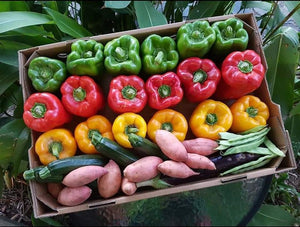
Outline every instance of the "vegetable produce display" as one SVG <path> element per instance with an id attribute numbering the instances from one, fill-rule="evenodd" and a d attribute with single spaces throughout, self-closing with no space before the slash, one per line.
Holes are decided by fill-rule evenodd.
<path id="1" fill-rule="evenodd" d="M 48 191 L 55 201 L 64 206 L 77 206 L 97 196 L 101 199 L 133 195 L 144 188 L 162 189 L 199 180 L 246 172 L 266 165 L 275 158 L 284 157 L 285 153 L 274 144 L 269 133 L 272 129 L 269 123 L 271 113 L 267 104 L 255 92 L 260 86 L 265 76 L 265 69 L 261 61 L 260 55 L 248 47 L 249 36 L 241 20 L 234 18 L 222 21 L 212 22 L 201 20 L 185 23 L 171 36 L 161 36 L 156 33 L 143 36 L 124 35 L 101 43 L 94 40 L 75 40 L 72 44 L 65 63 L 57 59 L 40 56 L 32 59 L 28 66 L 28 75 L 33 91 L 25 102 L 23 117 L 25 124 L 38 135 L 33 146 L 40 163 L 24 172 L 23 179 L 44 184 Z M 221 61 L 217 62 L 209 58 L 213 53 Z"/>

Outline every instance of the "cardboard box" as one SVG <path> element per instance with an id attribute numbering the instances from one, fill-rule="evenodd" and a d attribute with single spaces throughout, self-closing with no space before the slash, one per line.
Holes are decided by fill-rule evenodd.
<path id="1" fill-rule="evenodd" d="M 33 204 L 34 217 L 39 218 L 48 217 L 63 214 L 130 202 L 138 200 L 161 196 L 181 192 L 210 187 L 241 180 L 255 178 L 291 170 L 296 168 L 295 160 L 288 132 L 285 130 L 280 111 L 280 106 L 272 102 L 266 81 L 265 79 L 259 88 L 253 94 L 259 97 L 267 104 L 270 109 L 270 117 L 268 123 L 272 128 L 268 136 L 287 156 L 283 158 L 277 158 L 273 160 L 267 165 L 249 172 L 221 177 L 210 178 L 205 180 L 201 180 L 178 185 L 170 188 L 157 190 L 153 189 L 139 190 L 132 196 L 127 196 L 121 193 L 114 197 L 109 199 L 98 198 L 93 200 L 90 199 L 81 205 L 70 207 L 60 205 L 47 191 L 45 184 L 29 181 Z M 69 53 L 71 45 L 75 40 L 70 40 L 52 44 L 35 47 L 19 51 L 19 64 L 20 80 L 23 90 L 23 96 L 25 101 L 33 92 L 35 92 L 27 75 L 28 66 L 31 60 L 39 56 L 45 56 L 54 58 L 58 58 Z M 125 34 L 129 34 L 138 38 L 140 42 L 149 35 L 155 33 L 164 36 L 171 36 L 175 38 L 179 27 L 190 21 L 147 28 L 109 34 L 82 38 L 85 40 L 93 39 L 105 45 L 106 42 Z M 253 14 L 239 14 L 205 18 L 202 19 L 211 23 L 233 17 L 239 18 L 244 22 L 244 26 L 249 35 L 249 41 L 248 48 L 256 51 L 261 57 L 263 65 L 267 68 L 260 35 L 255 18 Z M 189 103 L 185 99 L 178 105 L 172 109 L 182 112 L 188 120 L 196 104 Z M 39 159 L 34 151 L 34 145 L 28 150 L 30 169 L 40 165 Z M 112 123 L 117 115 L 114 113 L 107 107 L 99 113 L 109 118 Z M 108 85 L 111 78 L 106 74 L 100 84 L 106 96 L 108 92 Z M 147 107 L 140 113 L 148 123 L 148 121 L 155 111 Z M 32 131 L 31 137 L 33 145 L 40 134 L 42 134 Z M 77 123 L 84 121 L 82 119 L 75 119 L 72 125 L 67 125 L 72 131 Z M 190 128 L 186 139 L 193 138 Z"/>

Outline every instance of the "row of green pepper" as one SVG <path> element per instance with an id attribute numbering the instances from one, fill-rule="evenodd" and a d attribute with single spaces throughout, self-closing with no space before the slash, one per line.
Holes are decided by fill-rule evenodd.
<path id="1" fill-rule="evenodd" d="M 66 66 L 62 61 L 43 57 L 34 58 L 29 67 L 28 75 L 37 91 L 45 91 L 52 92 L 56 91 L 61 83 L 66 77 L 67 70 L 70 74 L 79 75 L 86 75 L 93 76 L 100 75 L 104 70 L 113 75 L 128 74 L 139 74 L 142 67 L 144 72 L 149 75 L 158 74 L 174 70 L 180 60 L 190 57 L 197 57 L 201 58 L 207 54 L 211 48 L 214 55 L 226 55 L 233 51 L 241 51 L 246 49 L 248 44 L 248 33 L 243 27 L 243 22 L 236 18 L 231 18 L 224 21 L 214 22 L 211 27 L 208 22 L 204 20 L 199 20 L 192 23 L 187 23 L 180 27 L 177 33 L 177 43 L 169 36 L 162 37 L 156 34 L 149 35 L 141 44 L 141 57 L 140 54 L 140 45 L 138 40 L 134 37 L 130 35 L 124 35 L 108 42 L 104 45 L 94 40 L 78 40 L 71 45 L 71 51 L 67 57 Z"/>

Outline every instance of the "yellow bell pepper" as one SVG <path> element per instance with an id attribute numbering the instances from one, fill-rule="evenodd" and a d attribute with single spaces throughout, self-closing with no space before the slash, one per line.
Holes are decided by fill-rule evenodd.
<path id="1" fill-rule="evenodd" d="M 147 128 L 147 124 L 143 117 L 138 114 L 136 114 L 131 112 L 127 112 L 117 116 L 117 117 L 114 121 L 112 126 L 112 130 L 115 140 L 122 146 L 126 148 L 132 148 L 132 146 L 129 141 L 128 138 L 128 134 L 130 133 L 134 133 L 142 137 L 146 137 Z"/>
<path id="2" fill-rule="evenodd" d="M 76 142 L 77 142 L 79 148 L 83 153 L 90 154 L 98 154 L 98 153 L 94 146 L 91 142 L 90 136 L 92 131 L 97 131 L 104 137 L 114 140 L 113 134 L 112 131 L 112 126 L 109 120 L 105 117 L 101 115 L 95 115 L 93 116 L 88 118 L 86 121 L 82 122 L 76 126 L 74 133 Z"/>
<path id="3" fill-rule="evenodd" d="M 149 138 L 154 142 L 156 142 L 155 139 L 155 134 L 157 130 L 162 129 L 172 132 L 178 139 L 178 140 L 182 141 L 185 139 L 188 129 L 188 124 L 186 119 L 184 115 L 179 112 L 176 111 L 171 109 L 164 109 L 156 112 L 149 121 L 147 127 L 147 133 Z"/>
<path id="4" fill-rule="evenodd" d="M 230 107 L 233 117 L 233 122 L 230 130 L 233 132 L 237 133 L 248 130 L 257 126 L 262 125 L 266 125 L 269 117 L 269 110 L 268 106 L 257 97 L 252 95 L 247 95 L 240 98 L 233 103 Z"/>
<path id="5" fill-rule="evenodd" d="M 189 123 L 191 129 L 193 133 L 196 137 L 200 137 L 207 138 L 215 140 L 219 139 L 219 132 L 224 132 L 229 130 L 232 124 L 233 119 L 232 114 L 229 107 L 224 103 L 220 101 L 216 101 L 211 99 L 207 99 L 199 104 L 194 110 L 191 116 Z"/>
<path id="6" fill-rule="evenodd" d="M 77 145 L 75 140 L 71 132 L 72 131 L 70 131 L 66 129 L 60 128 L 58 129 L 53 129 L 46 132 L 45 132 L 39 136 L 35 144 L 35 152 L 37 153 L 41 163 L 44 165 L 48 165 L 49 163 L 58 159 L 61 159 L 71 157 L 75 155 L 77 150 Z"/>

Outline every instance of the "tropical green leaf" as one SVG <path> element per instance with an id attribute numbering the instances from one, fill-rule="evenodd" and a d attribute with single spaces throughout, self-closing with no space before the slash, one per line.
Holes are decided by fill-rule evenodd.
<path id="1" fill-rule="evenodd" d="M 252 219 L 248 225 L 246 226 L 293 226 L 297 222 L 296 221 L 295 217 L 285 210 L 282 207 L 273 205 L 263 204 L 257 213 Z"/>
<path id="2" fill-rule="evenodd" d="M 28 150 L 30 146 L 31 143 L 30 136 L 31 131 L 30 130 L 28 127 L 24 127 L 17 139 L 17 141 L 15 147 L 14 154 L 12 157 L 11 161 L 12 165 L 12 170 L 9 172 L 13 175 L 11 176 L 16 176 L 25 170 L 23 164 L 23 168 L 19 168 L 22 166 L 20 165 L 22 160 L 28 160 Z"/>
<path id="3" fill-rule="evenodd" d="M 44 36 L 53 37 L 52 33 L 47 31 L 41 26 L 37 26 L 39 25 L 35 26 L 29 26 L 20 28 L 10 31 L 3 33 L 0 34 L 0 37 L 15 36 L 24 36 L 22 35 L 29 36 Z"/>
<path id="4" fill-rule="evenodd" d="M 28 11 L 30 10 L 26 2 L 24 1 L 0 1 L 0 12 L 13 11 Z"/>
<path id="5" fill-rule="evenodd" d="M 287 7 L 289 12 L 290 12 L 300 4 L 299 1 L 283 1 L 286 6 Z M 297 25 L 300 27 L 300 10 L 297 10 L 293 15 L 292 17 Z"/>
<path id="6" fill-rule="evenodd" d="M 45 7 L 44 8 L 49 15 L 51 16 L 58 27 L 61 31 L 75 38 L 79 38 L 88 36 L 92 36 L 92 34 L 82 26 L 78 24 L 75 20 L 70 18 L 67 16 L 49 8 Z"/>
<path id="7" fill-rule="evenodd" d="M 191 9 L 188 15 L 188 19 L 196 19 L 208 17 L 213 16 L 215 11 L 217 10 L 218 6 L 220 3 L 220 1 L 198 1 L 198 4 Z"/>
<path id="8" fill-rule="evenodd" d="M 64 226 L 62 224 L 53 218 L 45 217 L 47 218 L 38 218 L 38 219 L 33 216 L 33 212 L 31 218 L 31 219 L 33 226 L 58 226 L 56 227 L 60 226 Z"/>
<path id="9" fill-rule="evenodd" d="M 11 12 L 0 12 L 0 33 L 1 33 L 13 30 L 19 28 L 34 25 L 44 24 L 48 24 L 53 23 L 53 22 L 49 16 L 42 14 L 34 12 L 13 11 Z"/>
<path id="10" fill-rule="evenodd" d="M 257 8 L 261 9 L 265 11 L 269 11 L 271 9 L 272 5 L 272 3 L 264 1 L 242 1 L 243 8 Z"/>
<path id="11" fill-rule="evenodd" d="M 291 110 L 290 115 L 290 116 L 285 122 L 285 126 L 289 133 L 291 140 L 293 149 L 296 157 L 297 157 L 298 153 L 300 154 L 300 126 L 299 128 L 300 122 L 300 103 L 299 103 Z"/>
<path id="12" fill-rule="evenodd" d="M 132 1 L 105 1 L 105 7 L 115 9 L 122 9 L 127 7 L 131 2 Z"/>
<path id="13" fill-rule="evenodd" d="M 2 40 L 4 39 L 0 40 L 0 54 L 1 52 L 0 58 L 0 62 L 13 66 L 18 67 L 18 50 L 25 49 L 32 47 L 26 44 L 8 40 Z"/>
<path id="14" fill-rule="evenodd" d="M 299 114 L 300 116 L 300 103 L 297 104 L 297 105 L 293 107 L 293 108 L 290 112 L 290 117 L 295 116 L 293 115 Z"/>
<path id="15" fill-rule="evenodd" d="M 15 154 L 17 142 L 20 135 L 26 126 L 25 125 L 23 119 L 16 119 L 9 122 L 0 128 L 0 162 L 1 168 L 6 169 L 7 169 L 12 159 L 12 158 Z"/>
<path id="16" fill-rule="evenodd" d="M 268 70 L 266 74 L 271 96 L 273 101 L 281 105 L 281 112 L 284 121 L 286 119 L 293 105 L 293 96 L 294 98 L 293 89 L 294 85 L 296 68 L 298 64 L 299 58 L 299 54 L 298 47 L 299 43 L 298 36 L 297 32 L 293 29 L 289 27 L 283 27 L 272 39 L 265 47 L 264 50 L 268 66 Z"/>
<path id="17" fill-rule="evenodd" d="M 2 95 L 7 88 L 11 86 L 18 78 L 18 68 L 16 67 L 11 66 L 6 64 L 0 63 L 0 96 Z"/>
<path id="18" fill-rule="evenodd" d="M 156 10 L 151 2 L 152 1 L 134 1 L 134 6 L 137 18 L 137 21 L 140 28 L 150 27 L 152 26 L 163 25 L 168 23 L 166 17 L 160 12 Z"/>

